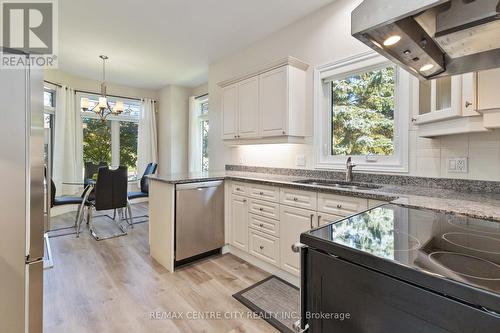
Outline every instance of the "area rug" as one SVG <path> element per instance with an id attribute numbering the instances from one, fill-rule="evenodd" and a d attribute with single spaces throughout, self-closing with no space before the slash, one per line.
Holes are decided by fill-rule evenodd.
<path id="1" fill-rule="evenodd" d="M 300 293 L 299 289 L 285 281 L 275 276 L 271 276 L 233 295 L 233 297 L 257 314 L 263 319 L 283 333 L 294 333 L 292 324 L 299 319 L 300 313 Z"/>

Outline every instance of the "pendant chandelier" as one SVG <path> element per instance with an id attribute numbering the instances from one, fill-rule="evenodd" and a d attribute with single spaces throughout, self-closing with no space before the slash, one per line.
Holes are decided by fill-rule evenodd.
<path id="1" fill-rule="evenodd" d="M 109 101 L 106 94 L 106 83 L 105 68 L 106 62 L 109 58 L 105 55 L 100 55 L 99 58 L 102 59 L 102 71 L 101 94 L 97 104 L 92 108 L 90 108 L 90 103 L 88 98 L 81 98 L 81 108 L 83 112 L 90 111 L 95 112 L 99 116 L 100 120 L 104 122 L 109 115 L 117 115 L 121 114 L 124 110 L 124 105 L 123 101 L 116 101 L 113 108 L 110 106 Z"/>

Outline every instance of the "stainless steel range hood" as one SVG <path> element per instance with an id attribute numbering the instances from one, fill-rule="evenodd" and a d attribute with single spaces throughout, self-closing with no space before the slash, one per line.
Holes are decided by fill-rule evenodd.
<path id="1" fill-rule="evenodd" d="M 364 0 L 352 13 L 352 35 L 378 52 L 407 69 L 411 73 L 422 79 L 428 79 L 500 67 L 500 0 Z"/>

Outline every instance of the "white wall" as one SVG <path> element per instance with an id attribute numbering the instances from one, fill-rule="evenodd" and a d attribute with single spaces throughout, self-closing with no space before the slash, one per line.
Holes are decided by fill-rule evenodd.
<path id="1" fill-rule="evenodd" d="M 158 126 L 158 138 L 159 160 L 158 173 L 163 175 L 173 173 L 182 173 L 188 171 L 188 125 L 189 103 L 189 97 L 191 94 L 191 88 L 170 85 L 159 90 L 159 111 L 157 120 Z"/>
<path id="2" fill-rule="evenodd" d="M 276 145 L 229 147 L 224 145 L 221 139 L 221 89 L 217 86 L 218 82 L 246 73 L 271 62 L 289 55 L 296 57 L 310 64 L 307 74 L 306 112 L 308 116 L 308 125 L 312 134 L 313 130 L 313 70 L 316 66 L 336 61 L 370 49 L 350 35 L 350 12 L 362 1 L 338 0 L 324 8 L 255 43 L 235 54 L 210 65 L 209 70 L 210 120 L 210 133 L 209 142 L 211 170 L 222 170 L 225 164 L 243 164 L 247 165 L 296 168 L 296 155 L 305 155 L 307 162 L 306 168 L 314 168 L 314 156 L 313 137 L 308 138 L 305 144 L 284 144 Z M 500 180 L 500 130 L 489 133 L 463 135 L 456 135 L 434 140 L 418 138 L 414 130 L 409 132 L 410 175 L 433 177 L 468 178 L 473 179 Z M 449 174 L 446 170 L 446 160 L 450 157 L 469 157 L 469 172 L 465 174 Z"/>

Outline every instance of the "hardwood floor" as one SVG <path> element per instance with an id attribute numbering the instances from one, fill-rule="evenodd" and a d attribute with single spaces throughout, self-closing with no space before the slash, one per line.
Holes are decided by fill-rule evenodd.
<path id="1" fill-rule="evenodd" d="M 231 295 L 267 277 L 267 273 L 230 254 L 213 257 L 184 267 L 173 274 L 169 273 L 149 256 L 148 241 L 148 223 L 135 225 L 127 236 L 96 242 L 85 230 L 78 240 L 74 235 L 50 238 L 54 267 L 44 272 L 44 333 L 118 332 L 279 332 L 264 321 L 246 317 L 252 313 Z M 69 213 L 54 218 L 53 225 L 71 225 L 75 214 Z M 231 314 L 234 319 L 191 319 L 195 315 L 208 315 L 204 312 L 216 312 L 224 317 Z M 134 215 L 142 215 L 147 209 L 147 204 L 138 204 L 134 206 Z M 184 318 L 168 319 L 169 313 L 182 314 Z M 151 318 L 154 311 L 156 318 Z"/>

